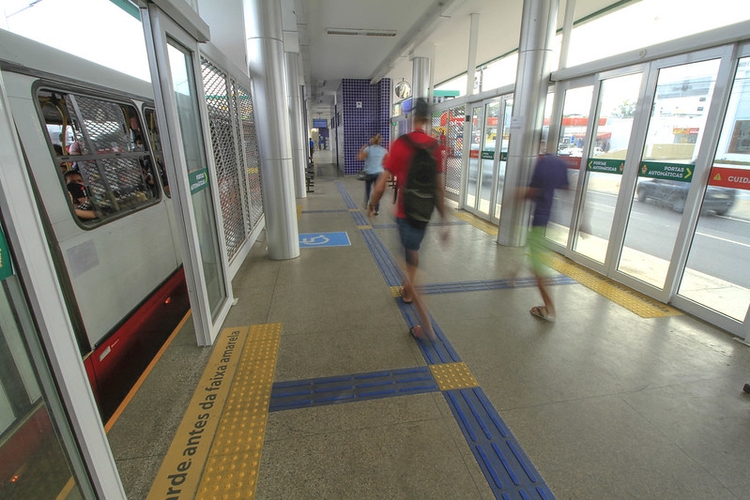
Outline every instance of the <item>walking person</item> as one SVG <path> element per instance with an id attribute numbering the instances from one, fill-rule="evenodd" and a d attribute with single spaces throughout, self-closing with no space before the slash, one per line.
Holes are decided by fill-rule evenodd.
<path id="1" fill-rule="evenodd" d="M 381 144 L 382 139 L 379 133 L 371 137 L 368 145 L 364 145 L 360 150 L 358 157 L 360 161 L 364 160 L 365 186 L 365 205 L 366 207 L 370 199 L 372 187 L 377 181 L 384 171 L 383 164 L 388 152 Z M 379 215 L 380 204 L 378 202 L 374 210 L 374 215 Z"/>
<path id="2" fill-rule="evenodd" d="M 425 305 L 415 285 L 415 280 L 419 262 L 419 252 L 432 211 L 436 208 L 443 221 L 446 215 L 444 204 L 444 165 L 440 162 L 441 154 L 437 141 L 426 133 L 425 129 L 430 121 L 430 113 L 427 101 L 421 98 L 416 101 L 413 112 L 413 131 L 402 136 L 393 143 L 384 164 L 385 170 L 396 179 L 398 194 L 396 216 L 400 240 L 404 249 L 405 259 L 404 280 L 402 284 L 401 296 L 404 303 L 414 303 L 421 324 L 414 325 L 409 331 L 416 339 L 434 341 L 436 337 Z M 368 217 L 372 217 L 385 190 L 388 174 L 379 176 L 368 205 Z M 441 234 L 442 241 L 447 241 L 448 234 L 445 228 Z M 414 191 L 419 191 L 418 196 L 414 196 Z"/>
<path id="3" fill-rule="evenodd" d="M 532 267 L 542 299 L 543 305 L 531 307 L 530 313 L 536 317 L 547 321 L 554 322 L 556 318 L 556 311 L 547 283 L 548 263 L 550 250 L 545 237 L 546 227 L 552 215 L 553 196 L 556 189 L 568 189 L 567 165 L 555 155 L 546 154 L 539 159 L 535 167 L 528 187 L 519 189 L 518 200 L 527 199 L 534 202 L 533 218 L 531 227 L 527 237 L 527 243 Z"/>

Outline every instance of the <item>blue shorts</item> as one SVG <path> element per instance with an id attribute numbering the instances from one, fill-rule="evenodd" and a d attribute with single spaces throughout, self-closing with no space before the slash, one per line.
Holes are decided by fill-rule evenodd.
<path id="1" fill-rule="evenodd" d="M 419 251 L 421 243 L 425 235 L 426 229 L 419 229 L 412 226 L 408 223 L 406 219 L 401 218 L 397 218 L 397 222 L 400 239 L 402 244 L 407 251 Z"/>

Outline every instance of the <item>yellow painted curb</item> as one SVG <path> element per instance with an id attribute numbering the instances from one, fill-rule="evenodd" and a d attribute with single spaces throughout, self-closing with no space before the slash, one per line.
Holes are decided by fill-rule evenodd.
<path id="1" fill-rule="evenodd" d="M 222 413 L 229 391 L 232 379 L 239 364 L 240 355 L 247 339 L 248 327 L 224 329 L 216 341 L 212 354 L 157 475 L 147 498 L 165 500 L 171 498 L 194 498 Z"/>

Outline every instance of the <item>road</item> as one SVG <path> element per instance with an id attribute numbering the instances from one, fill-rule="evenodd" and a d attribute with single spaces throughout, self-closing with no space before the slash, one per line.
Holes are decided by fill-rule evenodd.
<path id="1" fill-rule="evenodd" d="M 704 214 L 700 217 L 691 250 L 688 265 L 691 269 L 746 287 L 750 289 L 750 267 L 746 266 L 747 257 L 750 251 L 750 220 L 733 217 L 731 209 L 727 216 L 719 216 Z M 629 248 L 666 260 L 670 259 L 682 215 L 670 209 L 645 202 L 634 201 L 631 211 L 625 243 Z M 589 192 L 584 220 L 588 223 L 590 233 L 598 237 L 608 239 L 617 196 L 603 193 Z M 573 192 L 567 192 L 557 198 L 556 217 L 553 221 L 568 226 L 572 205 Z"/>

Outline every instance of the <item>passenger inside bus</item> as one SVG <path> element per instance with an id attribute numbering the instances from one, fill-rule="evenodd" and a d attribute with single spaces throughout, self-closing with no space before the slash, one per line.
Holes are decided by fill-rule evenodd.
<path id="1" fill-rule="evenodd" d="M 73 206 L 75 214 L 82 220 L 87 220 L 96 219 L 97 216 L 90 202 L 83 179 L 79 171 L 75 170 L 68 170 L 64 175 L 66 185 L 69 198 Z"/>

